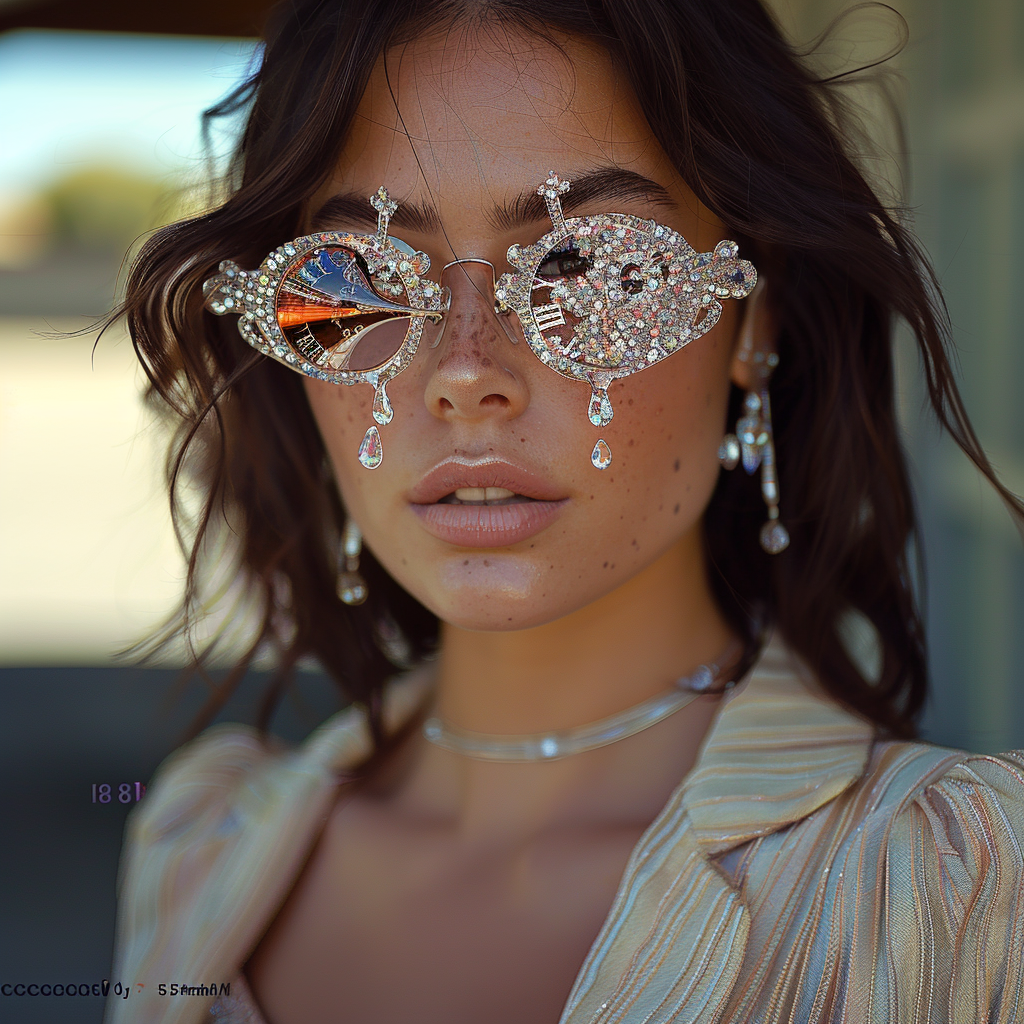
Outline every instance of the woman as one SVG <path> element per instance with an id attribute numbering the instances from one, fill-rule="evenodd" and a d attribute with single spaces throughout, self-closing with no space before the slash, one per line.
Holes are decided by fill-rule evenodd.
<path id="1" fill-rule="evenodd" d="M 225 523 L 238 541 L 238 574 L 263 615 L 252 649 L 276 645 L 284 679 L 299 657 L 315 656 L 354 704 L 290 751 L 243 727 L 215 727 L 164 764 L 129 827 L 114 976 L 133 987 L 109 1021 L 433 1022 L 1014 1021 L 1024 1015 L 1024 753 L 984 757 L 915 742 L 914 720 L 926 693 L 925 647 L 907 560 L 916 525 L 893 405 L 892 330 L 902 316 L 918 339 L 935 411 L 1020 518 L 1024 508 L 996 479 L 959 404 L 925 261 L 843 152 L 836 104 L 795 59 L 757 0 L 568 0 L 552 5 L 524 0 L 295 0 L 278 11 L 259 72 L 215 114 L 248 109 L 229 200 L 209 215 L 160 231 L 134 266 L 125 308 L 155 392 L 181 419 L 174 474 L 188 461 L 206 494 L 190 562 L 192 604 L 214 527 Z M 850 637 L 872 637 L 866 658 Z"/>

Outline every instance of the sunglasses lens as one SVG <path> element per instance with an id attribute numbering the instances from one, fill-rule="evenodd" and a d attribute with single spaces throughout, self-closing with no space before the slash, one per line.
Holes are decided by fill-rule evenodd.
<path id="1" fill-rule="evenodd" d="M 397 273 L 372 275 L 363 258 L 346 248 L 326 247 L 309 255 L 286 274 L 279 291 L 276 311 L 278 322 L 296 352 L 305 359 L 324 369 L 358 371 L 369 371 L 384 365 L 400 351 L 412 327 L 406 291 Z"/>
<path id="2" fill-rule="evenodd" d="M 578 318 L 570 312 L 571 300 L 565 293 L 565 286 L 578 282 L 590 267 L 589 261 L 570 242 L 549 252 L 537 267 L 530 295 L 531 318 L 539 333 L 539 342 L 556 362 L 566 358 L 573 359 L 574 333 Z M 523 339 L 523 328 L 517 315 L 498 316 L 509 336 L 516 340 Z"/>

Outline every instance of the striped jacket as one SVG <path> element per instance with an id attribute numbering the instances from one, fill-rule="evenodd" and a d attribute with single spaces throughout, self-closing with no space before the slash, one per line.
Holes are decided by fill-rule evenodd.
<path id="1" fill-rule="evenodd" d="M 560 1024 L 873 1023 L 928 1024 L 1024 1023 L 1024 750 L 991 757 L 915 742 L 877 740 L 873 726 L 826 695 L 779 642 L 772 642 L 748 677 L 722 701 L 695 764 L 634 848 L 609 914 L 576 979 Z M 368 756 L 369 740 L 362 713 L 352 708 L 327 721 L 297 750 L 273 752 L 249 728 L 219 725 L 169 757 L 129 821 L 121 869 L 114 979 L 133 987 L 127 999 L 110 999 L 107 1024 L 197 1024 L 201 1021 L 260 1021 L 239 971 L 292 886 L 330 811 L 338 773 Z M 398 724 L 425 696 L 422 675 L 391 684 L 385 719 Z M 159 982 L 209 986 L 205 995 L 159 995 Z M 230 997 L 208 989 L 234 981 Z"/>

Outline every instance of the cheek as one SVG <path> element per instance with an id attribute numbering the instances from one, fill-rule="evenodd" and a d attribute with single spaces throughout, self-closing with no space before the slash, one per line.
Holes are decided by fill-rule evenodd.
<path id="1" fill-rule="evenodd" d="M 637 487 L 649 499 L 657 501 L 668 514 L 691 522 L 699 518 L 718 477 L 717 451 L 722 437 L 729 391 L 728 353 L 713 331 L 690 347 L 666 359 L 663 363 L 630 377 L 611 390 L 616 415 L 606 434 L 613 448 L 613 466 L 626 488 L 635 493 Z"/>
<path id="2" fill-rule="evenodd" d="M 365 385 L 343 386 L 304 378 L 303 384 L 310 407 L 321 434 L 337 482 L 347 507 L 358 499 L 363 483 L 359 474 L 367 478 L 370 474 L 356 462 L 356 454 L 363 437 L 372 420 L 372 389 Z"/>

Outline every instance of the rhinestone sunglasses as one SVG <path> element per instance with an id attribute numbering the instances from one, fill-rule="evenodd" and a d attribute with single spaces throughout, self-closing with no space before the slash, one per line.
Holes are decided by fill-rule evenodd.
<path id="1" fill-rule="evenodd" d="M 553 228 L 531 246 L 511 245 L 506 256 L 512 269 L 495 280 L 495 313 L 512 343 L 526 342 L 542 363 L 564 376 L 590 384 L 588 417 L 595 426 L 605 427 L 614 417 L 608 389 L 613 382 L 656 364 L 707 332 L 719 321 L 722 299 L 746 297 L 756 285 L 757 273 L 732 241 L 721 241 L 712 252 L 698 253 L 678 232 L 654 221 L 618 213 L 564 219 L 560 201 L 571 185 L 552 173 L 540 188 Z M 381 464 L 383 453 L 379 430 L 394 417 L 385 385 L 410 364 L 422 340 L 437 344 L 450 303 L 450 290 L 429 278 L 430 257 L 389 234 L 389 221 L 399 207 L 382 186 L 369 201 L 379 215 L 376 235 L 324 231 L 299 238 L 270 253 L 256 271 L 245 271 L 229 260 L 204 284 L 205 308 L 216 314 L 238 313 L 240 334 L 255 349 L 314 379 L 343 384 L 369 383 L 374 388 L 373 419 L 358 449 L 359 463 L 372 470 Z M 602 470 L 612 463 L 610 445 L 600 437 L 591 454 L 592 465 Z"/>

